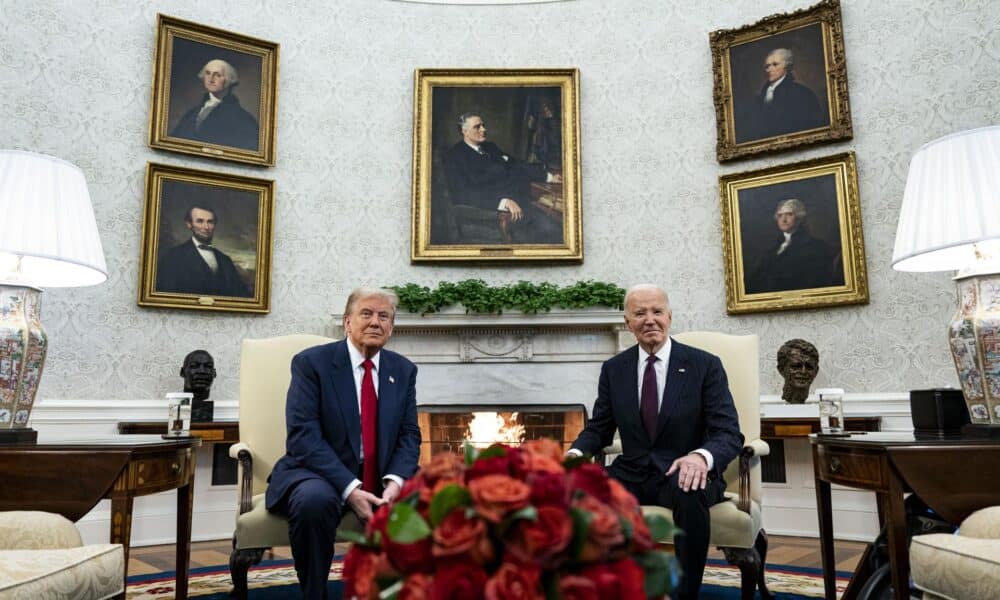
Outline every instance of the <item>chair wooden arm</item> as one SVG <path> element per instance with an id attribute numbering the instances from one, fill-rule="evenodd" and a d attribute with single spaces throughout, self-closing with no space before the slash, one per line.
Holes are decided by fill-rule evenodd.
<path id="1" fill-rule="evenodd" d="M 253 456 L 249 447 L 244 443 L 238 443 L 231 446 L 229 452 L 230 456 L 238 460 L 241 474 L 239 500 L 239 515 L 251 510 L 252 506 L 253 488 Z"/>
<path id="2" fill-rule="evenodd" d="M 767 443 L 762 440 L 757 439 L 752 441 L 743 447 L 738 457 L 739 463 L 739 493 L 737 503 L 738 509 L 749 514 L 751 510 L 750 473 L 752 460 L 757 457 L 769 454 L 769 447 Z"/>

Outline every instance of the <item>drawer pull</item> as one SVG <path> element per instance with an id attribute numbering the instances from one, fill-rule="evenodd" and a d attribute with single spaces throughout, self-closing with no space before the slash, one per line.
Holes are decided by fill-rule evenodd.
<path id="1" fill-rule="evenodd" d="M 172 462 L 171 468 L 174 473 L 176 473 L 180 471 L 180 467 L 179 463 L 174 462 L 173 464 Z"/>
<path id="2" fill-rule="evenodd" d="M 831 458 L 829 466 L 831 473 L 836 473 L 841 470 L 842 465 L 841 460 L 835 456 Z"/>

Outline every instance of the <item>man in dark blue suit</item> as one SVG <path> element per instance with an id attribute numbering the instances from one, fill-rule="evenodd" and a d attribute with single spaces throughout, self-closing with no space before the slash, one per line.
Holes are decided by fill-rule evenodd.
<path id="1" fill-rule="evenodd" d="M 348 298 L 343 323 L 347 339 L 302 351 L 291 360 L 292 376 L 286 403 L 286 454 L 274 465 L 265 498 L 267 510 L 288 516 L 292 553 L 304 598 L 317 599 L 325 597 L 326 583 L 334 552 L 335 532 L 346 510 L 353 510 L 362 521 L 372 518 L 373 509 L 396 498 L 404 482 L 416 472 L 421 438 L 416 413 L 416 366 L 399 354 L 382 349 L 391 335 L 398 298 L 387 290 L 359 289 Z M 377 405 L 375 420 L 370 422 L 376 439 L 369 441 L 365 413 Z"/>
<path id="2" fill-rule="evenodd" d="M 672 316 L 666 292 L 655 286 L 646 284 L 631 287 L 625 296 L 625 323 L 639 343 L 603 363 L 592 417 L 568 452 L 594 454 L 611 443 L 617 429 L 622 443 L 622 453 L 607 470 L 618 480 L 643 504 L 657 504 L 673 510 L 675 524 L 686 533 L 675 540 L 675 551 L 684 573 L 679 591 L 679 598 L 698 598 L 709 542 L 709 507 L 721 501 L 726 486 L 721 474 L 742 448 L 743 439 L 726 375 L 718 357 L 668 338 Z"/>

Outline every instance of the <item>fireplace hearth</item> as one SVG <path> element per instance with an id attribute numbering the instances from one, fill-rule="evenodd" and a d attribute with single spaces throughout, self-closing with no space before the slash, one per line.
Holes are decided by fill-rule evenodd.
<path id="1" fill-rule="evenodd" d="M 461 452 L 466 441 L 477 447 L 485 447 L 496 442 L 516 445 L 525 441 L 544 438 L 549 438 L 559 442 L 566 451 L 585 426 L 587 418 L 586 408 L 581 404 L 464 404 L 460 405 L 418 405 L 418 421 L 422 436 L 420 464 L 426 465 L 432 456 L 441 452 Z"/>

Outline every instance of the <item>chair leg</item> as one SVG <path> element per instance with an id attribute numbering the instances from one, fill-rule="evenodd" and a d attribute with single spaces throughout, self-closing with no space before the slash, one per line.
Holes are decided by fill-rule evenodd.
<path id="1" fill-rule="evenodd" d="M 248 571 L 250 567 L 261 562 L 265 548 L 245 549 L 235 549 L 236 540 L 234 536 L 234 548 L 231 554 L 229 564 L 233 588 L 228 597 L 240 600 L 247 600 L 248 596 Z"/>
<path id="2" fill-rule="evenodd" d="M 755 547 L 745 548 L 720 547 L 729 563 L 739 567 L 741 574 L 741 600 L 753 600 L 759 582 L 762 596 L 765 600 L 771 600 L 773 597 L 763 583 L 764 563 L 759 553 L 755 542 Z M 762 539 L 758 537 L 758 542 Z"/>
<path id="3" fill-rule="evenodd" d="M 757 583 L 763 600 L 770 600 L 775 597 L 767 588 L 765 574 L 766 559 L 768 547 L 768 539 L 765 531 L 761 529 L 756 540 L 754 545 L 758 555 L 759 559 L 757 578 Z"/>

